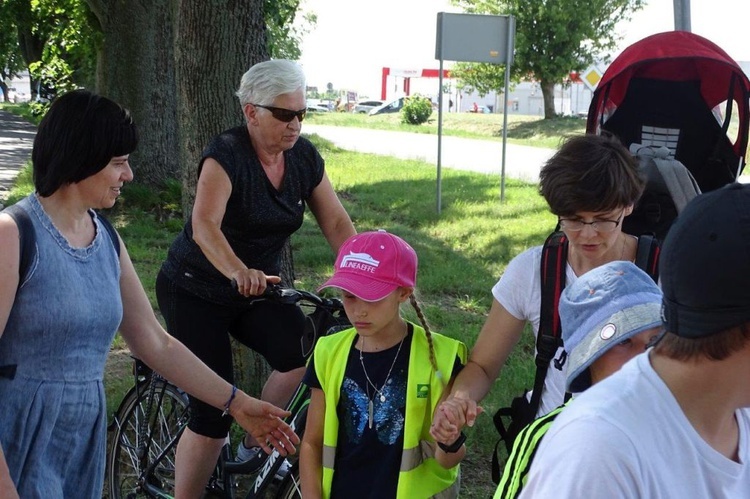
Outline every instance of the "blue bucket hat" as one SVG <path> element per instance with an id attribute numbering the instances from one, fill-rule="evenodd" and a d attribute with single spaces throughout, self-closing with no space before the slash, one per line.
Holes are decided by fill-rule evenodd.
<path id="1" fill-rule="evenodd" d="M 573 392 L 582 392 L 592 384 L 588 367 L 612 347 L 641 332 L 661 325 L 661 313 L 662 293 L 651 277 L 631 262 L 615 261 L 596 268 L 584 274 L 573 283 L 565 288 L 559 303 L 559 309 L 564 347 L 568 354 L 567 365 L 566 390 Z"/>

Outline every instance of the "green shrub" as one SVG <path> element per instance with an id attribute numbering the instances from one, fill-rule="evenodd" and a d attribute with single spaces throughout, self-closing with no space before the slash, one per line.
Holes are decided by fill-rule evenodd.
<path id="1" fill-rule="evenodd" d="M 427 97 L 415 96 L 406 97 L 405 100 L 404 106 L 401 112 L 402 117 L 401 118 L 402 123 L 416 125 L 422 124 L 426 122 L 432 113 L 432 103 Z"/>

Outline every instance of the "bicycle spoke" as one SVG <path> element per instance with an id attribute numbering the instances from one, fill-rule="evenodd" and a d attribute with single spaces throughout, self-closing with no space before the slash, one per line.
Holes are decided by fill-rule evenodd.
<path id="1" fill-rule="evenodd" d="M 174 493 L 174 445 L 165 452 L 186 420 L 186 402 L 182 394 L 170 385 L 166 385 L 162 398 L 160 392 L 156 403 L 152 404 L 152 415 L 147 424 L 143 424 L 148 405 L 145 391 L 138 400 L 130 403 L 122 421 L 116 418 L 116 440 L 111 450 L 109 475 L 111 498 L 115 499 L 168 496 Z M 145 485 L 158 490 L 147 493 L 141 488 L 143 483 L 145 479 Z M 147 477 L 142 477 L 143 470 L 149 469 L 149 463 L 154 463 Z M 140 457 L 140 453 L 147 449 L 146 460 Z"/>

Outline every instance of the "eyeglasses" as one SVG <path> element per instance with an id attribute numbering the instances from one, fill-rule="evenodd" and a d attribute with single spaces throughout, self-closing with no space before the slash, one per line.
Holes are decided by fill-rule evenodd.
<path id="1" fill-rule="evenodd" d="M 287 123 L 291 122 L 296 116 L 301 123 L 303 121 L 306 115 L 307 109 L 304 109 L 297 111 L 271 106 L 267 106 L 256 104 L 251 104 L 257 107 L 269 110 L 274 118 L 280 121 Z"/>
<path id="2" fill-rule="evenodd" d="M 624 208 L 619 217 L 615 220 L 609 220 L 605 219 L 599 220 L 595 220 L 591 222 L 585 222 L 579 219 L 570 219 L 558 218 L 561 229 L 572 232 L 578 232 L 588 225 L 595 231 L 600 232 L 612 232 L 619 226 L 624 214 Z"/>

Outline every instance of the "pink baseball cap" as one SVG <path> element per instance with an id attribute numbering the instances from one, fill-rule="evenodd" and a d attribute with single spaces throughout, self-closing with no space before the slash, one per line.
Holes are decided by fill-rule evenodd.
<path id="1" fill-rule="evenodd" d="M 412 247 L 402 239 L 383 230 L 355 234 L 347 239 L 340 248 L 335 265 L 334 275 L 318 288 L 337 287 L 369 302 L 379 301 L 399 287 L 414 287 L 416 282 L 417 263 L 418 261 L 416 253 Z"/>

